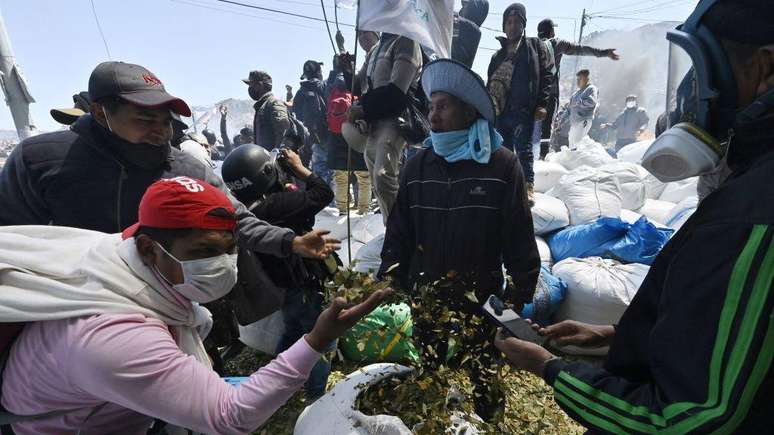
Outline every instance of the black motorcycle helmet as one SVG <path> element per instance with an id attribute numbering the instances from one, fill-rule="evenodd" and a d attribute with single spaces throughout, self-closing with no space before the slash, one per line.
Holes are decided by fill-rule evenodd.
<path id="1" fill-rule="evenodd" d="M 262 147 L 254 144 L 243 144 L 231 152 L 226 158 L 222 166 L 222 175 L 223 179 L 235 197 L 249 208 L 254 203 L 275 187 L 279 179 L 278 168 L 274 156 Z"/>

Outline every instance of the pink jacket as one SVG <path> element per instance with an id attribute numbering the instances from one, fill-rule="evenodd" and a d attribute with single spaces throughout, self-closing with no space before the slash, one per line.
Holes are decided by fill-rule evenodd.
<path id="1" fill-rule="evenodd" d="M 260 426 L 302 386 L 320 354 L 313 350 L 303 338 L 239 386 L 232 387 L 219 378 L 217 374 L 180 351 L 166 325 L 159 320 L 136 314 L 123 315 L 100 315 L 34 323 L 27 326 L 13 346 L 3 377 L 2 404 L 9 412 L 25 415 L 72 409 L 76 410 L 58 417 L 14 425 L 13 429 L 18 435 L 37 434 L 74 434 L 80 429 L 82 434 L 145 434 L 154 417 L 199 432 L 217 434 L 237 434 L 250 433 Z"/>

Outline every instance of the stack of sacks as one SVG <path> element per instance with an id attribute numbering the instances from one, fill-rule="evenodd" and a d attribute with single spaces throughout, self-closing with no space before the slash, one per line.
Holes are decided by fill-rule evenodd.
<path id="1" fill-rule="evenodd" d="M 571 225 L 578 225 L 593 222 L 602 217 L 620 217 L 622 206 L 622 193 L 617 177 L 609 172 L 601 171 L 588 167 L 581 167 L 572 171 L 561 178 L 558 184 L 553 190 L 553 194 L 564 203 L 569 211 Z"/>
<path id="2" fill-rule="evenodd" d="M 552 154 L 546 157 L 548 161 L 559 164 L 565 168 L 571 171 L 582 166 L 588 166 L 593 168 L 614 162 L 614 160 L 602 145 L 586 137 L 578 144 L 575 149 L 563 148 L 560 152 Z"/>
<path id="3" fill-rule="evenodd" d="M 632 225 L 618 218 L 602 218 L 590 224 L 569 227 L 549 236 L 548 242 L 554 261 L 559 262 L 569 258 L 603 257 L 620 261 L 626 263 L 652 264 L 658 254 L 675 231 L 671 229 L 659 229 L 646 219 L 642 217 Z"/>
<path id="4" fill-rule="evenodd" d="M 568 173 L 568 170 L 558 163 L 539 160 L 535 162 L 534 168 L 535 178 L 534 188 L 536 192 L 543 193 L 547 192 L 557 184 L 560 178 Z"/>
<path id="5" fill-rule="evenodd" d="M 568 285 L 567 294 L 562 305 L 554 317 L 554 321 L 573 320 L 590 324 L 607 325 L 617 324 L 639 289 L 649 270 L 649 266 L 641 264 L 623 264 L 613 260 L 592 257 L 583 259 L 567 259 L 555 265 L 552 273 Z M 590 355 L 602 355 L 607 353 L 607 348 L 593 349 L 568 346 L 560 349 L 566 353 Z"/>
<path id="6" fill-rule="evenodd" d="M 656 199 L 647 199 L 642 207 L 635 211 L 646 217 L 657 225 L 664 226 L 676 204 L 667 201 L 663 201 Z"/>
<path id="7" fill-rule="evenodd" d="M 544 235 L 563 228 L 570 224 L 570 218 L 568 210 L 564 203 L 560 199 L 543 194 L 535 193 L 535 203 L 531 210 L 535 235 Z"/>

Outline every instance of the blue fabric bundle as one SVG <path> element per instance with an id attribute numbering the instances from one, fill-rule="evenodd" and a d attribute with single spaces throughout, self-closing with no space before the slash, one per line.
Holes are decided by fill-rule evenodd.
<path id="1" fill-rule="evenodd" d="M 525 305 L 520 315 L 544 326 L 550 323 L 551 319 L 561 305 L 565 298 L 568 286 L 565 282 L 551 274 L 548 268 L 542 267 L 537 287 L 534 294 L 532 303 Z"/>

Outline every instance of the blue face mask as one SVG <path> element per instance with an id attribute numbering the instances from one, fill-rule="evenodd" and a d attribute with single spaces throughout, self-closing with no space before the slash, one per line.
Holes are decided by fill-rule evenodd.
<path id="1" fill-rule="evenodd" d="M 492 153 L 502 146 L 503 138 L 485 119 L 479 118 L 470 129 L 439 133 L 431 132 L 429 138 L 425 140 L 424 146 L 433 148 L 434 152 L 450 163 L 466 160 L 474 160 L 479 163 L 485 164 L 489 162 Z"/>

